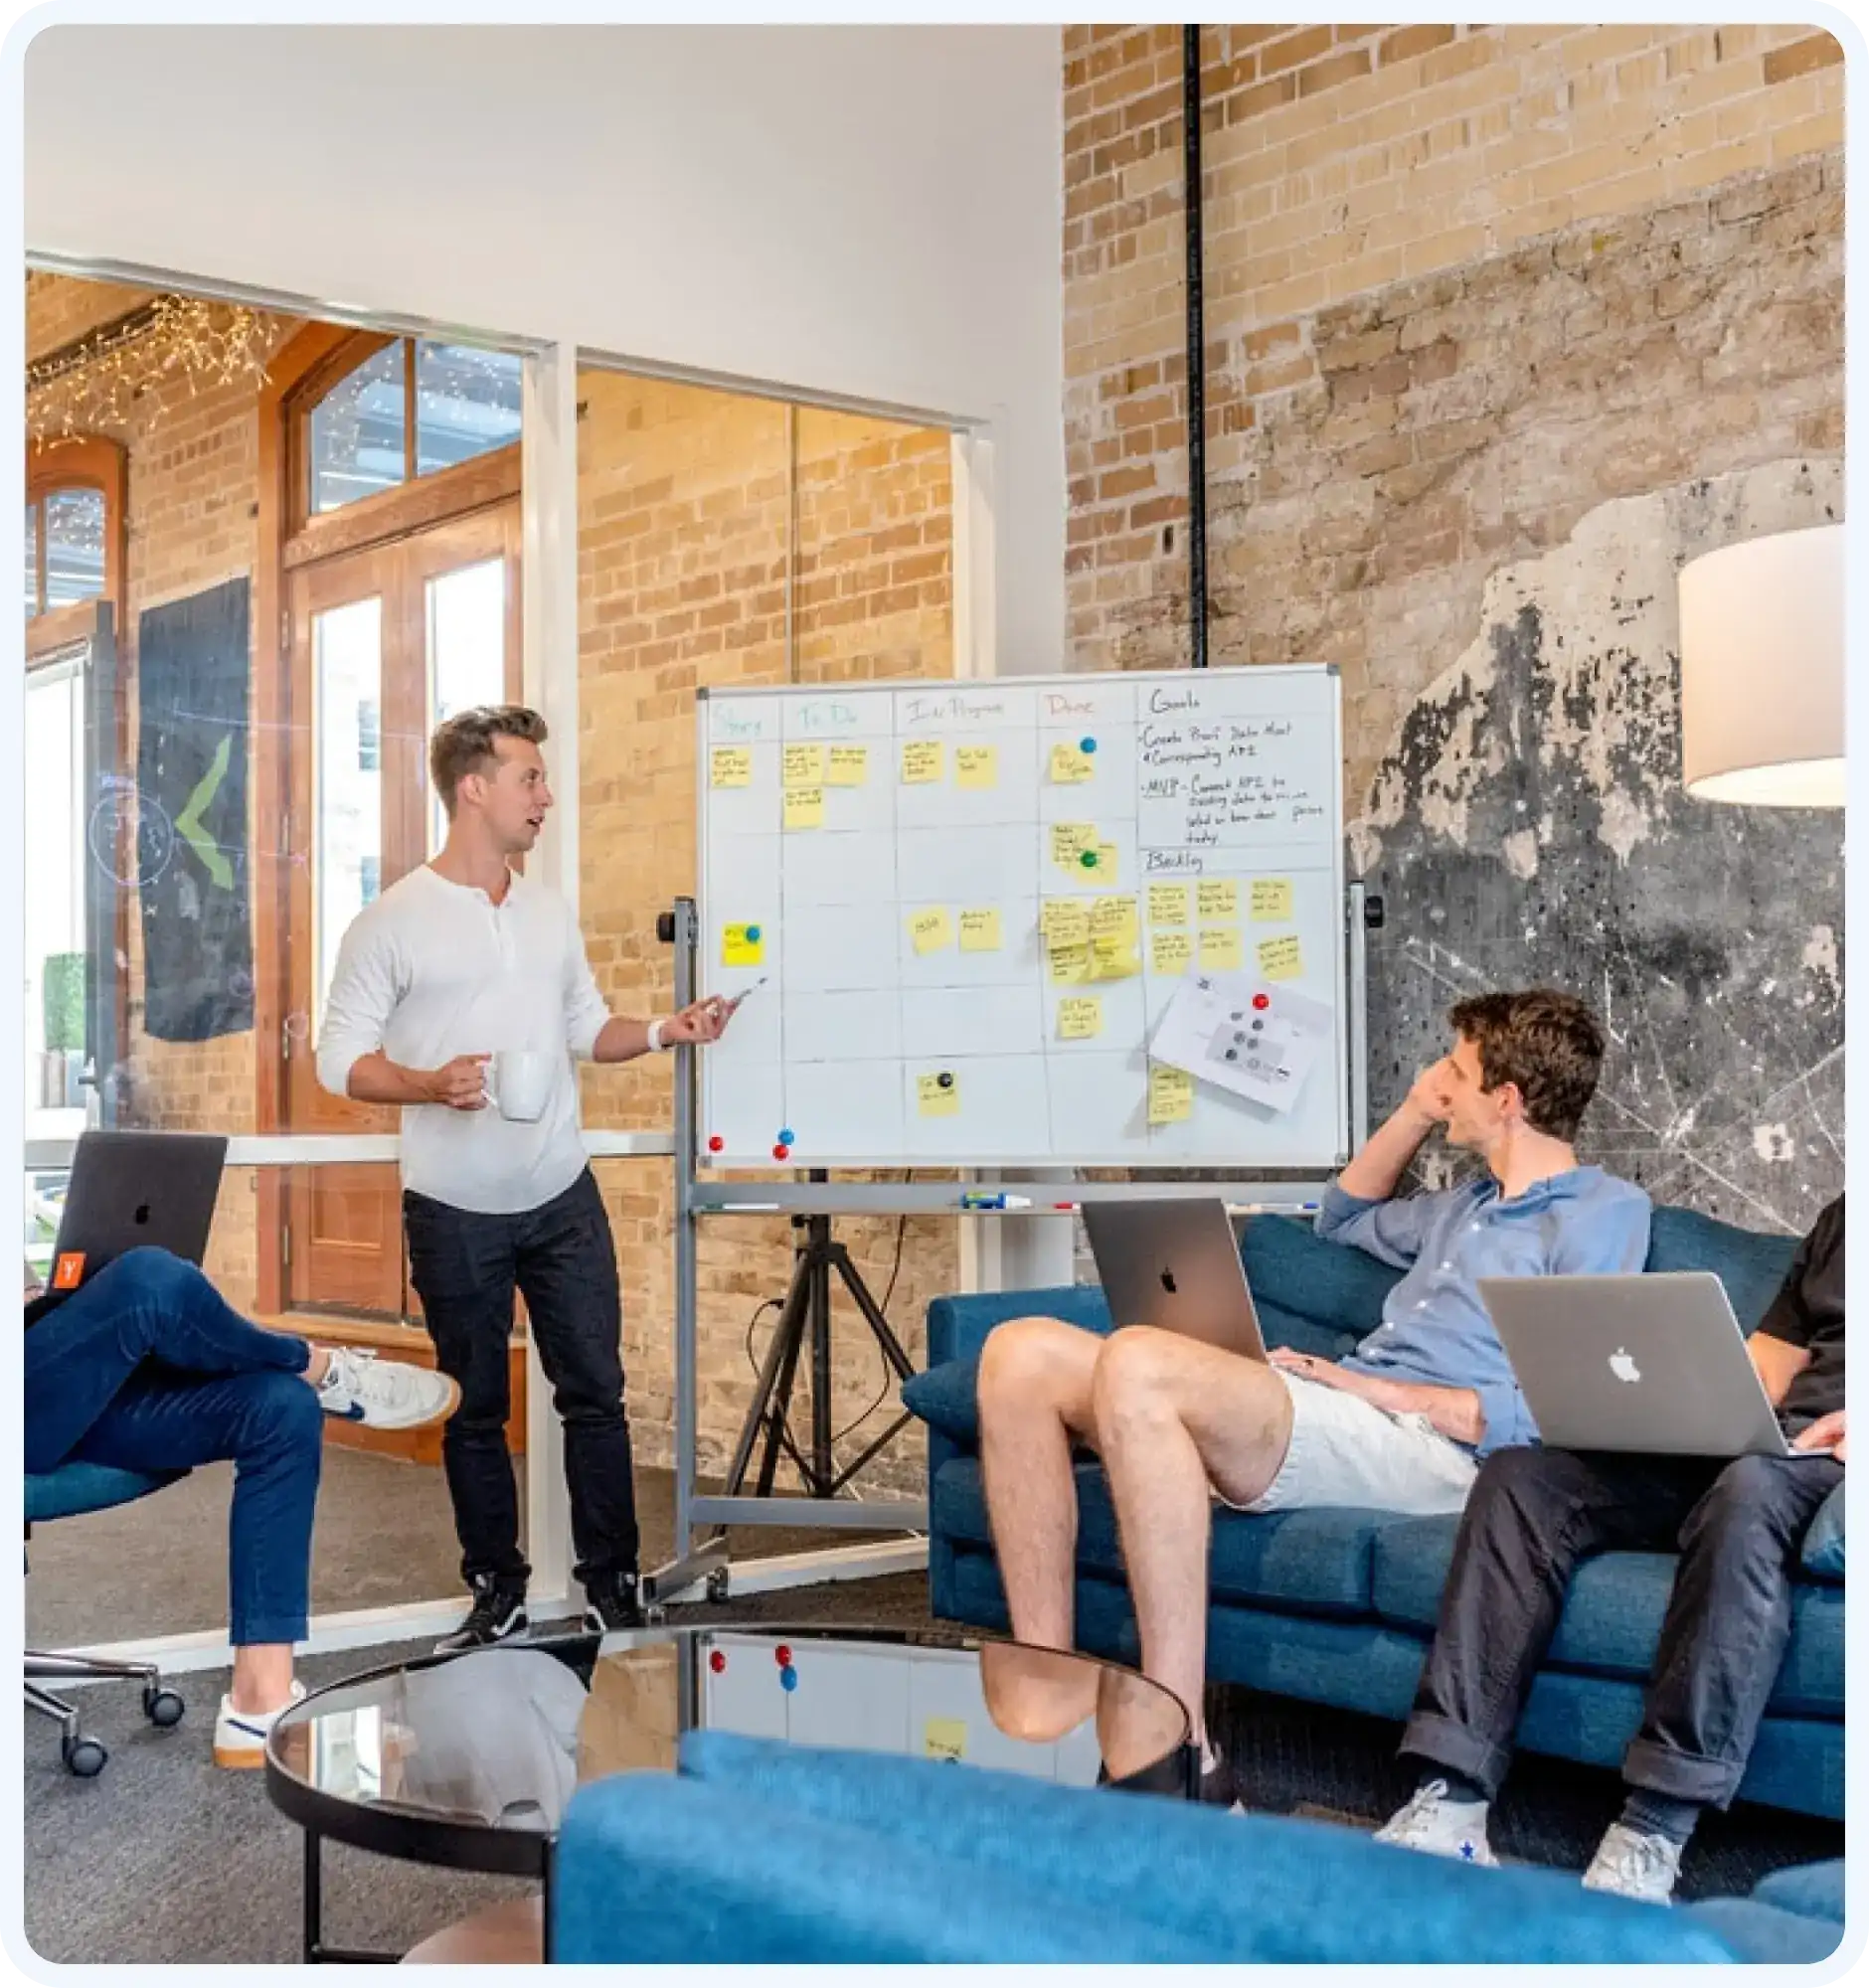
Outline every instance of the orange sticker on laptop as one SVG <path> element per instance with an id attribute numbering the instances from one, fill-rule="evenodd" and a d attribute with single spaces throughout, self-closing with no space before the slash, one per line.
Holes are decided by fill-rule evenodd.
<path id="1" fill-rule="evenodd" d="M 84 1251 L 67 1251 L 58 1256 L 52 1282 L 52 1289 L 59 1291 L 71 1291 L 80 1288 L 84 1274 L 85 1255 Z"/>

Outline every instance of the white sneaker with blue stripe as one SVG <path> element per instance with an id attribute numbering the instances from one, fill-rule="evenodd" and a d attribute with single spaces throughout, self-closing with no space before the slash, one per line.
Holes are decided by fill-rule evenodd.
<path id="1" fill-rule="evenodd" d="M 214 1734 L 213 1756 L 216 1766 L 228 1768 L 257 1768 L 263 1765 L 265 1743 L 273 1724 L 281 1714 L 306 1696 L 304 1686 L 294 1679 L 286 1704 L 264 1713 L 236 1711 L 230 1695 L 224 1694 L 221 1700 Z"/>
<path id="2" fill-rule="evenodd" d="M 1490 1848 L 1486 1833 L 1488 1805 L 1484 1802 L 1455 1803 L 1449 1800 L 1447 1784 L 1438 1779 L 1427 1782 L 1375 1836 L 1378 1841 L 1483 1867 L 1496 1867 L 1497 1861 Z"/>
<path id="3" fill-rule="evenodd" d="M 411 1429 L 441 1421 L 452 1413 L 459 1401 L 459 1385 L 441 1373 L 405 1363 L 381 1359 L 372 1351 L 335 1346 L 328 1349 L 327 1370 L 315 1389 L 326 1413 L 377 1429 Z"/>

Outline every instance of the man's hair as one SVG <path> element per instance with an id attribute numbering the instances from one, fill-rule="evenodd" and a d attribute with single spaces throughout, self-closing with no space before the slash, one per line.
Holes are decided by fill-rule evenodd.
<path id="1" fill-rule="evenodd" d="M 1516 1084 L 1523 1099 L 1526 1121 L 1533 1129 L 1567 1142 L 1574 1136 L 1596 1088 L 1605 1050 L 1604 1030 L 1592 1010 L 1583 1001 L 1560 991 L 1540 988 L 1486 993 L 1461 1000 L 1449 1010 L 1448 1021 L 1459 1036 L 1473 1043 L 1479 1054 L 1483 1088 L 1489 1091 L 1508 1081 Z"/>
<path id="2" fill-rule="evenodd" d="M 446 720 L 434 733 L 429 746 L 429 767 L 432 783 L 450 820 L 455 811 L 457 785 L 464 776 L 481 771 L 496 759 L 495 740 L 506 737 L 541 746 L 548 738 L 547 724 L 534 710 L 521 706 L 472 707 Z"/>

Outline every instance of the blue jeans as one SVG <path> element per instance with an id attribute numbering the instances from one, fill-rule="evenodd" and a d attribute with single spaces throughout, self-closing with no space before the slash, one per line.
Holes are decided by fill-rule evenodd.
<path id="1" fill-rule="evenodd" d="M 110 1263 L 25 1333 L 25 1458 L 29 1474 L 77 1460 L 158 1475 L 228 1458 L 237 1465 L 230 1526 L 230 1625 L 235 1647 L 296 1642 L 307 1634 L 311 1530 L 322 1455 L 322 1412 L 315 1391 L 302 1377 L 311 1353 L 304 1341 L 255 1327 L 233 1311 L 199 1269 L 158 1249 L 136 1249 Z"/>

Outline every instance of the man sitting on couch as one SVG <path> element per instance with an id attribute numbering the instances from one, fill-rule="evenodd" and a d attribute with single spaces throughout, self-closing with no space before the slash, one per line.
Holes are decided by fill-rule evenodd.
<path id="1" fill-rule="evenodd" d="M 1579 1163 L 1570 1143 L 1596 1087 L 1605 1042 L 1585 1004 L 1559 992 L 1535 990 L 1470 997 L 1449 1012 L 1454 1042 L 1327 1191 L 1316 1232 L 1407 1270 L 1385 1303 L 1383 1324 L 1340 1363 L 1277 1350 L 1269 1365 L 1167 1332 L 1132 1326 L 1105 1339 L 1049 1317 L 1008 1320 L 985 1341 L 978 1379 L 982 1462 L 991 1525 L 1015 1636 L 1034 1644 L 1071 1647 L 1076 1510 L 1072 1444 L 1094 1445 L 1108 1474 L 1147 1673 L 1191 1708 L 1206 1799 L 1232 1800 L 1231 1776 L 1201 1735 L 1211 1498 L 1254 1513 L 1307 1506 L 1368 1507 L 1420 1515 L 1460 1511 L 1482 1456 L 1537 1435 L 1475 1285 L 1481 1275 L 1639 1270 L 1647 1253 L 1649 1203 L 1639 1189 Z M 1485 1174 L 1446 1192 L 1393 1198 L 1405 1171 L 1436 1124 L 1485 1162 Z M 1032 1720 L 1088 1717 L 1091 1707 L 1031 1707 Z"/>
<path id="2" fill-rule="evenodd" d="M 1570 1577 L 1580 1558 L 1609 1549 L 1681 1552 L 1640 1728 L 1623 1756 L 1629 1794 L 1621 1817 L 1606 1834 L 1584 1879 L 1586 1886 L 1664 1904 L 1671 1897 L 1683 1849 L 1703 1807 L 1728 1805 L 1739 1786 L 1791 1630 L 1790 1565 L 1814 1514 L 1841 1478 L 1846 1455 L 1843 1198 L 1823 1211 L 1748 1349 L 1798 1459 L 1751 1455 L 1732 1460 L 1521 1449 L 1492 1457 L 1480 1473 L 1464 1515 L 1403 1751 L 1429 1764 L 1418 1792 L 1379 1834 L 1386 1841 L 1490 1865 L 1485 1813 L 1509 1763 L 1510 1742 L 1531 1684 L 1557 1626 Z"/>

